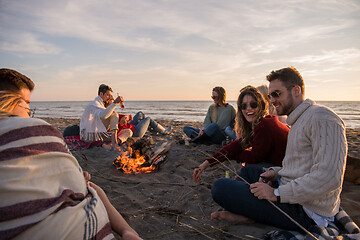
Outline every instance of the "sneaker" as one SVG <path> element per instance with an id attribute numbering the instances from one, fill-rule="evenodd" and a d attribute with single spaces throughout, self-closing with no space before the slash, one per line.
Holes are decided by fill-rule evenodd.
<path id="1" fill-rule="evenodd" d="M 168 129 L 164 129 L 166 130 L 162 133 L 164 134 L 169 134 L 171 131 L 171 125 L 166 128 Z"/>

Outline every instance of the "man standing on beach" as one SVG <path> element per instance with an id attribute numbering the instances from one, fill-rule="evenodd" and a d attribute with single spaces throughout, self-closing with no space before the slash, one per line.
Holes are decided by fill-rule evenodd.
<path id="1" fill-rule="evenodd" d="M 118 148 L 118 129 L 119 115 L 114 111 L 117 105 L 124 103 L 123 99 L 120 95 L 114 101 L 112 95 L 112 89 L 108 86 L 104 84 L 100 84 L 98 91 L 98 95 L 92 102 L 88 104 L 81 118 L 80 125 L 80 135 L 81 139 L 88 142 L 99 141 L 107 141 L 111 140 L 111 146 L 103 145 L 105 148 L 113 150 Z M 122 129 L 120 141 L 121 140 L 125 141 L 127 138 L 132 136 L 132 131 L 129 129 Z M 110 128 L 110 132 L 106 131 Z"/>
<path id="2" fill-rule="evenodd" d="M 227 211 L 212 212 L 211 219 L 224 219 L 234 222 L 243 222 L 252 220 L 288 230 L 299 230 L 300 228 L 269 203 L 265 199 L 273 202 L 292 218 L 306 229 L 313 225 L 327 226 L 329 221 L 334 221 L 334 217 L 339 211 L 342 186 L 346 163 L 347 145 L 345 131 L 345 126 L 341 118 L 328 108 L 318 105 L 312 100 L 304 98 L 304 82 L 299 72 L 293 67 L 288 67 L 270 73 L 267 77 L 271 101 L 279 115 L 288 115 L 287 122 L 291 127 L 288 137 L 286 152 L 283 162 L 283 167 L 272 167 L 268 171 L 247 167 L 241 171 L 240 175 L 250 183 L 250 187 L 244 181 L 233 181 L 237 187 L 232 187 L 236 192 L 222 188 L 224 182 L 230 179 L 220 179 L 215 182 L 212 189 L 213 199 Z M 267 183 L 262 180 L 271 180 Z"/>

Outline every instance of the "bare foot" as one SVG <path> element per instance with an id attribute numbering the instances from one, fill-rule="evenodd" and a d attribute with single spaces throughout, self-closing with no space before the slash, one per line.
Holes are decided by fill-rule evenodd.
<path id="1" fill-rule="evenodd" d="M 233 224 L 246 223 L 254 223 L 254 221 L 250 219 L 243 216 L 232 213 L 228 211 L 216 211 L 211 214 L 211 220 L 225 220 Z"/>

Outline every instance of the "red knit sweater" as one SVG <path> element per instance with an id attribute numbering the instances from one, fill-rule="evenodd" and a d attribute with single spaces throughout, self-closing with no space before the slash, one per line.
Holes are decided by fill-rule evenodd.
<path id="1" fill-rule="evenodd" d="M 289 127 L 279 121 L 277 116 L 269 115 L 260 120 L 259 124 L 254 129 L 254 135 L 251 148 L 243 150 L 240 144 L 241 138 L 240 140 L 236 140 L 225 146 L 218 152 L 212 156 L 222 162 L 226 160 L 224 156 L 225 154 L 228 159 L 244 163 L 252 163 L 250 164 L 265 162 L 270 163 L 275 166 L 282 166 L 282 161 L 284 157 L 286 148 L 288 132 L 289 132 Z M 209 158 L 208 160 L 211 166 L 212 166 L 218 163 L 215 159 Z"/>

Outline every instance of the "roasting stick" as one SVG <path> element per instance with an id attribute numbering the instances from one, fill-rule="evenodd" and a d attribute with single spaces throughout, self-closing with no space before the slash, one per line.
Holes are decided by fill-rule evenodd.
<path id="1" fill-rule="evenodd" d="M 317 238 L 305 228 L 290 216 L 285 212 L 277 206 L 271 201 L 267 199 L 266 199 L 268 202 L 283 214 L 291 221 L 295 224 L 306 233 L 314 239 L 318 240 L 318 238 Z M 197 148 L 193 146 L 189 145 L 187 146 L 189 146 L 197 151 L 198 151 L 204 154 L 205 155 L 210 157 L 215 160 L 219 163 L 224 167 L 230 171 L 231 171 L 238 177 L 247 184 L 250 185 L 250 183 L 248 182 L 243 178 L 237 174 L 237 172 L 232 169 L 224 164 L 225 163 L 221 162 L 217 159 L 208 153 Z M 228 158 L 224 155 L 226 159 L 230 162 L 231 162 Z"/>

